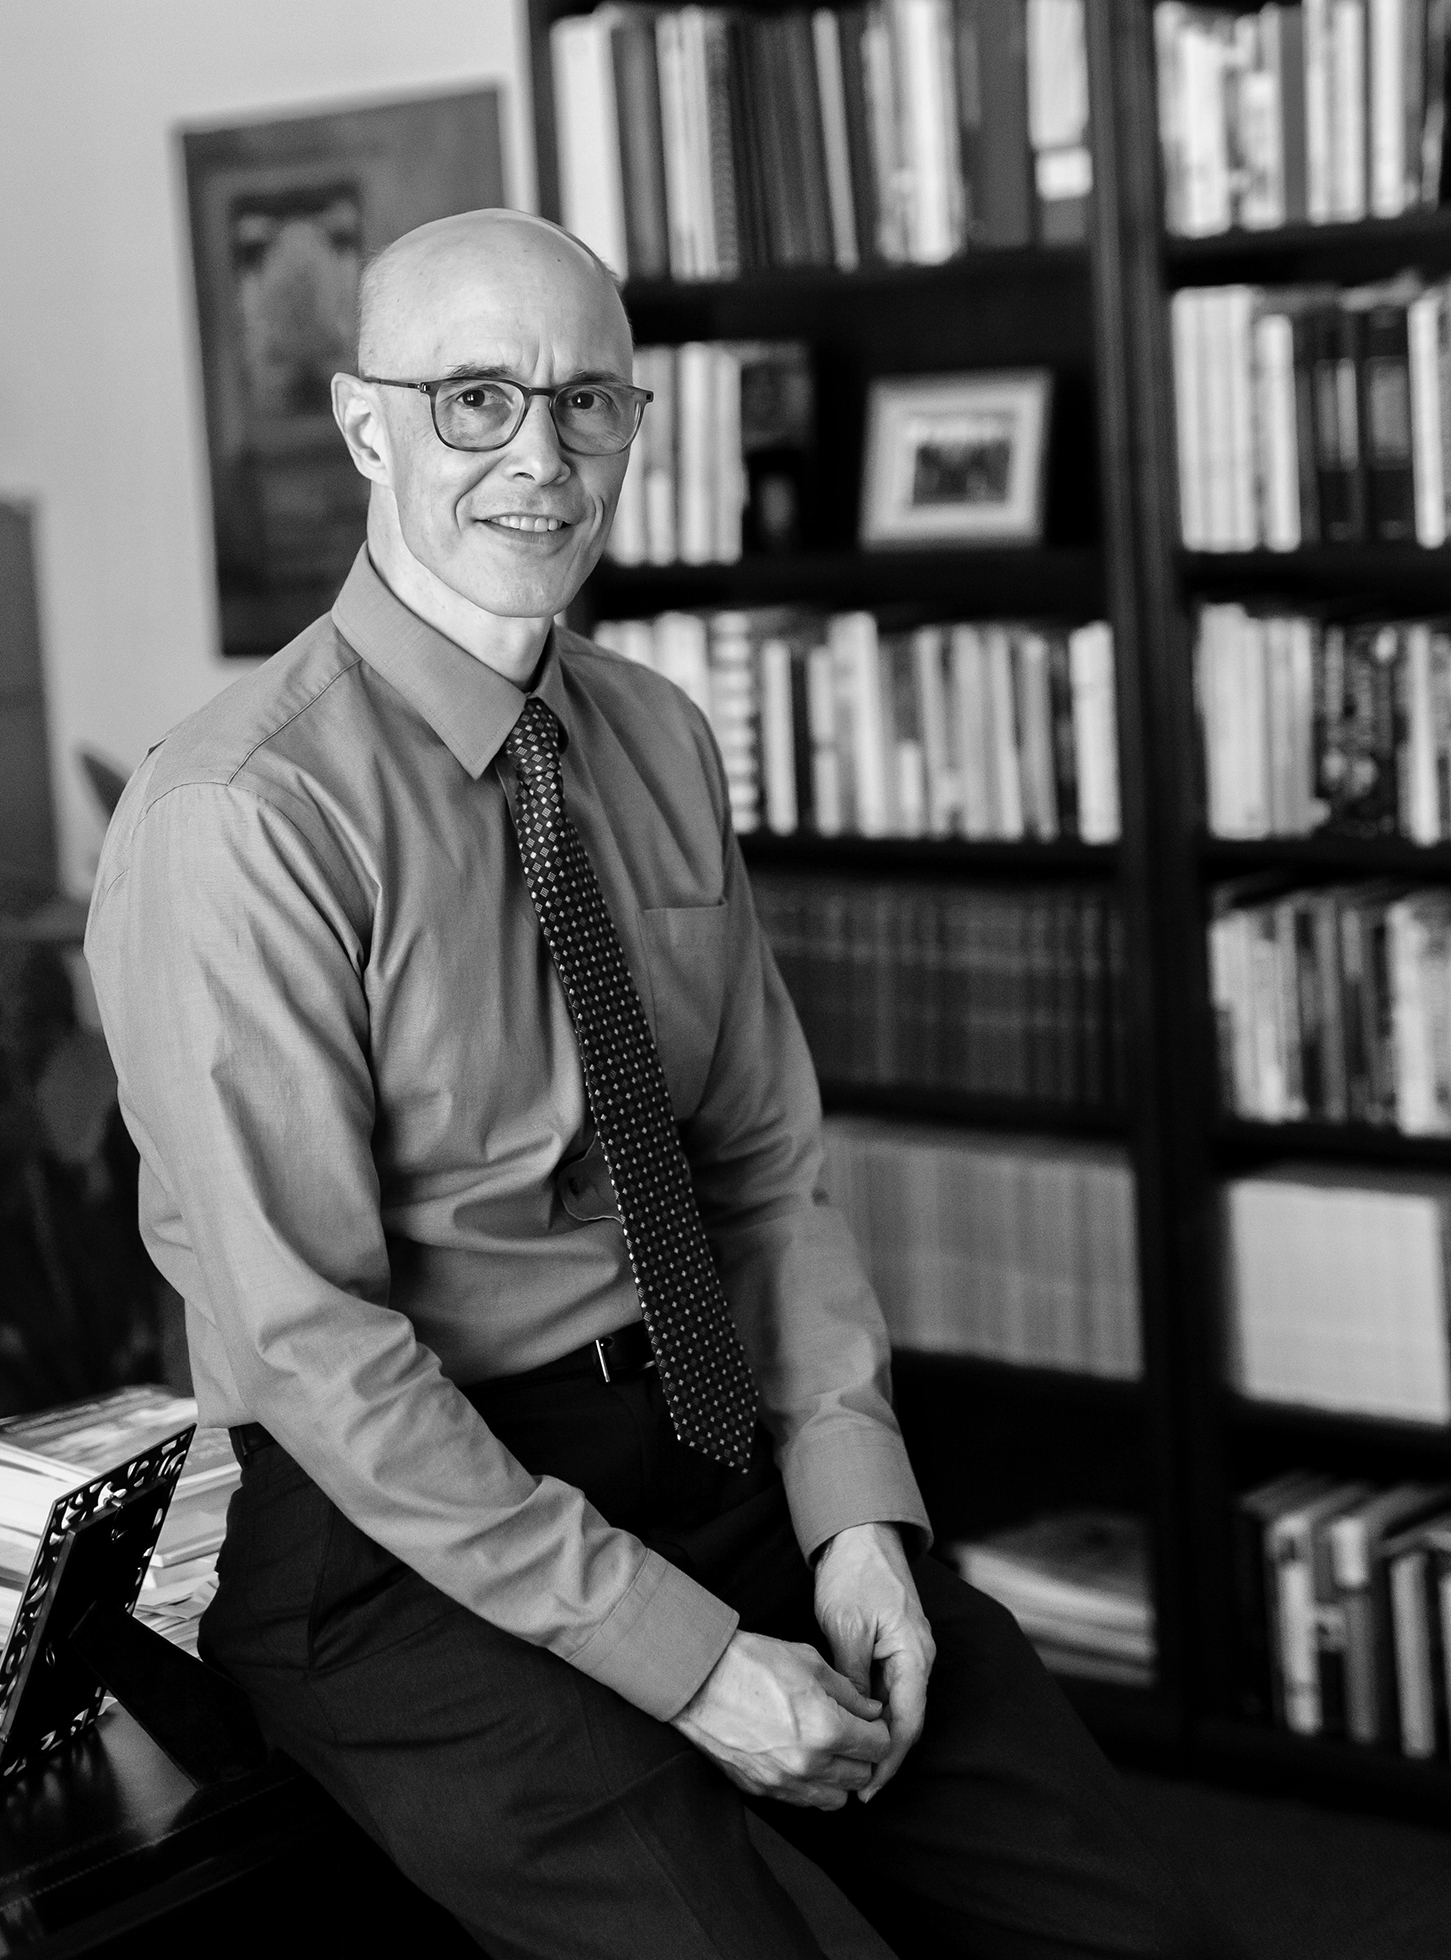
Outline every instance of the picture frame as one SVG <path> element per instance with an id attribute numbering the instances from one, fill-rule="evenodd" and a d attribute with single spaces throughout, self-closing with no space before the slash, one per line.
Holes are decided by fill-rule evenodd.
<path id="1" fill-rule="evenodd" d="M 1041 542 L 1052 375 L 1047 369 L 1022 369 L 874 379 L 870 384 L 864 453 L 860 540 L 865 549 L 1031 545 Z"/>
<path id="2" fill-rule="evenodd" d="M 501 89 L 483 86 L 463 92 L 428 95 L 180 132 L 192 244 L 223 655 L 258 656 L 275 652 L 330 606 L 365 534 L 368 485 L 355 471 L 330 409 L 331 373 L 352 368 L 357 285 L 367 259 L 416 225 L 451 214 L 505 203 Z"/>

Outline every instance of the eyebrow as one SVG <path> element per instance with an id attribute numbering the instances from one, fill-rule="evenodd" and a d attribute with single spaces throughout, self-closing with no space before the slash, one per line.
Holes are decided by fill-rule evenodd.
<path id="1" fill-rule="evenodd" d="M 521 386 L 530 386 L 504 365 L 481 365 L 462 363 L 448 370 L 440 379 L 447 380 L 509 380 Z M 555 385 L 563 388 L 580 383 L 613 381 L 621 384 L 630 379 L 612 370 L 598 368 L 576 371 Z"/>

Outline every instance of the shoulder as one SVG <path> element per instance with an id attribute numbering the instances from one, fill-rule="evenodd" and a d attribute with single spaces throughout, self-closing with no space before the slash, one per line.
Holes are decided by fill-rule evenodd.
<path id="1" fill-rule="evenodd" d="M 359 673 L 362 660 L 339 635 L 329 615 L 322 617 L 259 668 L 246 675 L 170 731 L 149 757 L 145 796 L 148 805 L 173 790 L 191 784 L 231 784 L 270 749 L 287 749 L 304 736 L 297 725 L 335 706 L 327 698 Z"/>
<path id="2" fill-rule="evenodd" d="M 244 806 L 269 808 L 280 816 L 307 815 L 309 800 L 302 790 L 307 754 L 325 751 L 327 731 L 313 724 L 326 720 L 335 735 L 337 717 L 356 718 L 361 711 L 360 658 L 339 635 L 329 615 L 322 617 L 262 666 L 247 674 L 172 729 L 150 752 L 129 782 L 108 829 L 98 873 L 98 890 L 125 868 L 158 818 L 209 829 L 236 819 Z"/>

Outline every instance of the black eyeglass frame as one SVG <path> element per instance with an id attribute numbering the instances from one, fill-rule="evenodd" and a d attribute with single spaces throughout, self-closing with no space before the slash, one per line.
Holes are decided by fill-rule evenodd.
<path id="1" fill-rule="evenodd" d="M 441 443 L 458 453 L 480 454 L 506 448 L 515 438 L 526 420 L 533 397 L 546 397 L 559 446 L 572 454 L 605 455 L 619 454 L 628 449 L 638 435 L 645 407 L 655 398 L 654 391 L 621 382 L 595 383 L 581 378 L 552 388 L 528 386 L 498 374 L 451 375 L 432 380 L 404 380 L 361 374 L 357 378 L 365 383 L 417 391 L 428 397 L 435 434 Z M 508 433 L 495 442 L 482 447 L 457 445 L 448 441 L 438 426 L 437 393 L 442 386 L 473 381 L 516 389 L 522 398 L 518 416 Z M 629 437 L 614 450 L 576 450 L 565 442 L 555 414 L 555 403 L 574 389 L 604 384 L 634 400 L 635 422 Z"/>

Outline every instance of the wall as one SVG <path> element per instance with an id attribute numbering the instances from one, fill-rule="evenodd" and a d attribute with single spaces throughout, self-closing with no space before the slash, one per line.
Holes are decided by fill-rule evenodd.
<path id="1" fill-rule="evenodd" d="M 104 826 L 73 761 L 77 744 L 90 745 L 130 769 L 166 729 L 239 673 L 218 656 L 205 459 L 177 127 L 502 78 L 510 201 L 533 206 L 523 0 L 113 0 L 71 0 L 66 7 L 0 0 L 0 252 L 5 298 L 0 308 L 0 495 L 35 500 L 51 760 L 63 879 L 77 893 L 87 890 Z"/>

